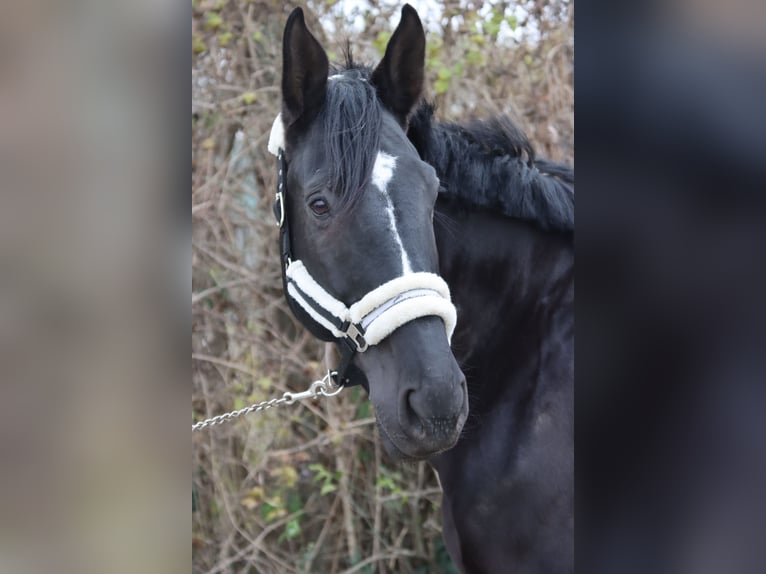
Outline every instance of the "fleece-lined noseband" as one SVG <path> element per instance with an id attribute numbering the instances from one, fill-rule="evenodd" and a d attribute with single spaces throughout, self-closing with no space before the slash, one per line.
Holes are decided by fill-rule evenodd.
<path id="1" fill-rule="evenodd" d="M 351 362 L 355 354 L 379 343 L 401 326 L 417 318 L 436 315 L 443 319 L 448 340 L 450 340 L 456 324 L 456 310 L 451 301 L 449 289 L 445 281 L 438 275 L 426 272 L 406 273 L 377 287 L 349 306 L 333 296 L 314 279 L 302 261 L 293 259 L 292 254 L 286 199 L 286 175 L 287 167 L 284 151 L 284 128 L 280 114 L 276 118 L 269 139 L 268 150 L 278 158 L 277 192 L 274 204 L 274 214 L 280 229 L 280 246 L 283 286 L 287 302 L 292 312 L 311 333 L 325 341 L 341 342 L 341 364 L 334 377 L 338 384 L 349 386 L 360 383 L 360 377 L 352 375 Z"/>

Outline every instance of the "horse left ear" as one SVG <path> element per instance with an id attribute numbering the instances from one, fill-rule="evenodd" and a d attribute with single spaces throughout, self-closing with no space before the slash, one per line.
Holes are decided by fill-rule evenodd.
<path id="1" fill-rule="evenodd" d="M 408 116 L 420 99 L 424 80 L 425 48 L 425 34 L 417 12 L 409 4 L 405 4 L 401 12 L 401 21 L 388 43 L 384 57 L 372 74 L 371 81 L 375 85 L 380 99 L 387 108 L 394 113 L 402 126 L 406 125 Z"/>

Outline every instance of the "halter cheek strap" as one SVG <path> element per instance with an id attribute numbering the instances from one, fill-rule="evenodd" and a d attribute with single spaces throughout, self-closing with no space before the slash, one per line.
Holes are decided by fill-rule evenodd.
<path id="1" fill-rule="evenodd" d="M 278 181 L 273 213 L 280 228 L 280 254 L 284 292 L 291 311 L 314 335 L 323 340 L 341 342 L 341 361 L 336 378 L 338 383 L 347 386 L 358 384 L 363 376 L 351 376 L 354 369 L 351 362 L 355 354 L 379 343 L 401 326 L 420 317 L 437 316 L 442 318 L 449 341 L 456 325 L 456 309 L 451 302 L 449 289 L 445 281 L 436 274 L 424 272 L 411 273 L 397 277 L 377 287 L 349 306 L 333 296 L 314 279 L 302 261 L 293 259 L 290 239 L 289 222 L 286 211 L 286 162 L 284 156 L 284 135 L 281 116 L 276 117 L 267 148 L 278 158 Z"/>

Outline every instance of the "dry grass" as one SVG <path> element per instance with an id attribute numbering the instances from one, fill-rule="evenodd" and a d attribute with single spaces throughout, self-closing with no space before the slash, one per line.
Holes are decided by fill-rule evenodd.
<path id="1" fill-rule="evenodd" d="M 193 253 L 192 345 L 194 421 L 292 390 L 302 390 L 325 371 L 324 346 L 307 334 L 286 309 L 282 297 L 277 252 L 277 232 L 270 209 L 275 183 L 274 162 L 265 149 L 271 123 L 278 110 L 281 30 L 290 8 L 278 2 L 197 2 L 194 19 L 192 183 Z M 349 390 L 332 399 L 273 409 L 193 435 L 193 547 L 195 572 L 323 573 L 350 572 L 452 572 L 441 539 L 438 483 L 428 464 L 396 465 L 380 449 L 370 405 L 359 390 Z M 542 42 L 532 48 L 484 41 L 481 61 L 452 76 L 447 92 L 435 94 L 442 118 L 453 119 L 496 112 L 513 112 L 521 120 L 542 156 L 573 160 L 572 13 L 562 21 L 546 20 L 545 3 L 528 2 L 540 8 Z M 442 46 L 430 62 L 447 68 L 465 60 L 468 47 L 465 29 L 429 36 L 429 43 Z M 381 16 L 371 18 L 363 39 L 353 38 L 358 60 L 375 61 L 378 55 L 375 39 L 389 31 L 387 7 Z M 336 58 L 340 55 L 343 40 L 326 38 L 312 15 L 308 23 Z M 332 8 L 321 3 L 308 6 L 316 13 L 331 15 Z M 429 86 L 439 80 L 438 71 L 429 66 Z"/>

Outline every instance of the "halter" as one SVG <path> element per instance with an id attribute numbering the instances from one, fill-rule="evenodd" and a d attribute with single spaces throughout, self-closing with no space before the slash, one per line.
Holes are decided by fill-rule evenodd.
<path id="1" fill-rule="evenodd" d="M 456 310 L 451 301 L 449 289 L 445 281 L 438 275 L 426 272 L 408 273 L 390 280 L 374 289 L 349 306 L 332 295 L 314 279 L 302 261 L 293 259 L 286 200 L 287 189 L 286 178 L 287 165 L 284 152 L 284 129 L 280 114 L 276 117 L 267 148 L 278 160 L 277 190 L 273 207 L 274 215 L 280 230 L 280 257 L 284 292 L 290 310 L 312 334 L 323 341 L 340 343 L 341 363 L 335 375 L 336 383 L 345 386 L 361 384 L 364 375 L 351 364 L 356 353 L 363 353 L 370 347 L 379 343 L 401 326 L 417 318 L 436 315 L 443 319 L 448 340 L 450 340 L 456 324 Z"/>

